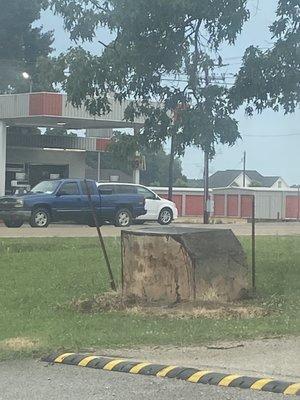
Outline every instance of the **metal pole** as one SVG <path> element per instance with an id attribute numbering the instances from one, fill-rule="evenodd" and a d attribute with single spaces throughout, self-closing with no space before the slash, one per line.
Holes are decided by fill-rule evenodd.
<path id="1" fill-rule="evenodd" d="M 244 152 L 243 163 L 243 187 L 246 187 L 246 151 Z"/>
<path id="2" fill-rule="evenodd" d="M 297 219 L 299 222 L 300 216 L 300 185 L 298 185 L 298 206 Z"/>
<path id="3" fill-rule="evenodd" d="M 203 219 L 203 223 L 205 224 L 209 224 L 209 212 L 208 208 L 209 198 L 209 155 L 207 151 L 205 151 L 204 154 L 204 202 Z"/>
<path id="4" fill-rule="evenodd" d="M 87 180 L 85 179 L 84 181 L 86 188 L 89 203 L 92 214 L 97 231 L 100 244 L 100 249 L 102 249 L 106 263 L 110 279 L 110 285 L 112 290 L 117 291 L 116 284 L 113 275 L 107 252 L 106 249 L 102 234 L 100 229 L 98 220 L 96 212 L 94 205 L 92 201 L 91 194 L 90 190 L 88 186 Z"/>
<path id="5" fill-rule="evenodd" d="M 173 132 L 171 139 L 171 146 L 169 164 L 169 178 L 168 187 L 168 199 L 169 201 L 173 201 L 173 195 L 174 175 L 174 170 L 175 150 L 175 139 L 174 134 Z"/>
<path id="6" fill-rule="evenodd" d="M 99 150 L 98 154 L 98 158 L 97 171 L 97 181 L 100 182 L 101 178 L 101 153 Z"/>
<path id="7" fill-rule="evenodd" d="M 255 226 L 256 221 L 255 214 L 255 195 L 253 195 L 252 204 L 252 287 L 254 292 L 256 288 L 256 248 L 255 235 L 256 237 Z"/>
<path id="8" fill-rule="evenodd" d="M 33 91 L 33 82 L 31 78 L 30 79 L 29 83 L 30 81 L 30 93 L 34 92 Z"/>

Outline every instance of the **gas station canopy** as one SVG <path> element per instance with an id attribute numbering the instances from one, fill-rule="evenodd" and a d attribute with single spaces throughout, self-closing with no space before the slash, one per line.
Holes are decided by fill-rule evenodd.
<path id="1" fill-rule="evenodd" d="M 66 129 L 88 129 L 111 128 L 138 128 L 142 127 L 144 122 L 143 118 L 139 118 L 133 123 L 124 120 L 124 112 L 130 101 L 120 103 L 111 98 L 111 113 L 101 116 L 94 116 L 88 113 L 84 107 L 76 108 L 67 102 L 67 95 L 58 93 L 49 93 L 43 92 L 41 93 L 32 93 L 5 95 L 0 95 L 0 120 L 4 121 L 7 126 L 17 126 L 58 127 L 63 127 Z"/>
<path id="2" fill-rule="evenodd" d="M 88 113 L 84 107 L 76 108 L 68 103 L 66 94 L 46 92 L 35 93 L 13 94 L 0 95 L 0 196 L 4 194 L 5 190 L 6 164 L 6 153 L 7 145 L 14 146 L 21 146 L 35 149 L 44 148 L 69 149 L 76 149 L 90 151 L 105 151 L 107 144 L 107 139 L 87 138 L 72 138 L 36 136 L 37 137 L 7 135 L 6 130 L 7 127 L 43 127 L 71 129 L 120 129 L 128 128 L 141 129 L 145 120 L 141 117 L 136 119 L 133 123 L 124 120 L 124 115 L 125 111 L 130 102 L 126 100 L 122 103 L 115 101 L 113 97 L 111 99 L 111 112 L 102 116 L 94 116 Z"/>

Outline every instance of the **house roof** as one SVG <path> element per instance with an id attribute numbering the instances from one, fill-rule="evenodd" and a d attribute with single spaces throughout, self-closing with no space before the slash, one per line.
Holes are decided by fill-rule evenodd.
<path id="1" fill-rule="evenodd" d="M 236 179 L 243 173 L 243 170 L 227 170 L 223 171 L 218 171 L 209 177 L 209 186 L 212 188 L 218 188 L 231 186 Z M 251 181 L 255 181 L 260 183 L 264 187 L 270 187 L 281 177 L 277 176 L 265 177 L 255 170 L 246 170 L 246 174 Z M 203 179 L 200 183 L 202 188 L 204 185 Z"/>

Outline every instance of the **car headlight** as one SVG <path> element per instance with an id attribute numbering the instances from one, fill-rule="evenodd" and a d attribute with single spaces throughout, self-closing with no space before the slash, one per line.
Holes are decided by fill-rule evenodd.
<path id="1" fill-rule="evenodd" d="M 17 199 L 15 204 L 14 207 L 17 208 L 22 208 L 24 205 L 24 201 L 21 199 Z"/>

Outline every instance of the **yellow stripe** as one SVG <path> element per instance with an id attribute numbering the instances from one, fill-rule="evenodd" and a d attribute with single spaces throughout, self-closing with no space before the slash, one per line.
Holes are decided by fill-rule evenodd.
<path id="1" fill-rule="evenodd" d="M 56 363 L 62 363 L 66 357 L 71 356 L 69 355 L 73 355 L 76 353 L 65 353 L 57 357 L 54 361 Z"/>
<path id="2" fill-rule="evenodd" d="M 286 390 L 284 392 L 285 395 L 296 395 L 297 393 L 300 389 L 300 383 L 297 383 L 293 384 L 286 388 Z"/>
<path id="3" fill-rule="evenodd" d="M 85 357 L 83 360 L 82 359 L 78 365 L 79 366 L 86 367 L 90 361 L 94 360 L 95 359 L 100 358 L 97 356 L 87 356 L 89 357 Z"/>
<path id="4" fill-rule="evenodd" d="M 108 370 L 110 371 L 116 366 L 122 362 L 127 361 L 123 359 L 117 359 L 112 361 L 111 361 L 103 367 L 103 370 Z"/>
<path id="5" fill-rule="evenodd" d="M 129 372 L 133 374 L 138 374 L 143 368 L 148 366 L 152 364 L 149 363 L 141 363 L 137 365 L 132 368 L 131 368 Z"/>
<path id="6" fill-rule="evenodd" d="M 274 381 L 272 380 L 274 379 L 261 379 L 257 380 L 253 385 L 252 383 L 251 389 L 257 390 L 261 390 L 264 386 L 270 382 Z"/>
<path id="7" fill-rule="evenodd" d="M 167 367 L 166 367 L 160 371 L 155 375 L 158 377 L 166 377 L 166 376 L 168 373 L 178 367 L 174 366 L 169 366 Z"/>
<path id="8" fill-rule="evenodd" d="M 212 372 L 213 371 L 198 371 L 187 379 L 188 382 L 196 383 L 203 377 L 208 374 Z"/>
<path id="9" fill-rule="evenodd" d="M 220 381 L 218 385 L 221 386 L 229 386 L 231 383 L 232 382 L 236 379 L 242 376 L 240 375 L 236 375 L 232 374 L 234 375 L 229 375 L 224 378 Z"/>

